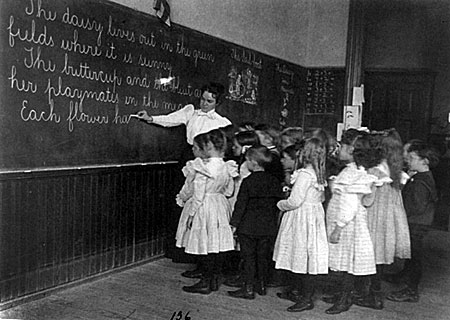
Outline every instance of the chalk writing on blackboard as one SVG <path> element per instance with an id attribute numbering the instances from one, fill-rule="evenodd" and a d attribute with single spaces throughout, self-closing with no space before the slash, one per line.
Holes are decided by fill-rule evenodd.
<path id="1" fill-rule="evenodd" d="M 183 131 L 173 128 L 169 130 L 143 124 L 131 116 L 144 108 L 151 114 L 165 114 L 179 109 L 190 103 L 196 105 L 201 95 L 201 86 L 210 81 L 222 82 L 227 88 L 226 100 L 220 107 L 220 112 L 234 122 L 242 119 L 270 123 L 280 114 L 277 105 L 299 104 L 299 90 L 289 93 L 291 84 L 282 82 L 283 92 L 274 69 L 277 62 L 286 70 L 295 70 L 295 77 L 304 76 L 304 68 L 235 44 L 174 24 L 170 30 L 163 28 L 156 18 L 106 0 L 1 0 L 0 5 L 0 23 L 5 26 L 0 31 L 0 47 L 2 51 L 0 85 L 0 151 L 0 168 L 11 168 L 83 165 L 110 163 L 129 163 L 153 160 L 158 161 L 175 160 L 183 143 Z M 299 79 L 295 79 L 293 88 L 299 88 Z M 277 73 L 288 78 L 281 68 Z M 293 115 L 299 110 L 290 109 Z"/>

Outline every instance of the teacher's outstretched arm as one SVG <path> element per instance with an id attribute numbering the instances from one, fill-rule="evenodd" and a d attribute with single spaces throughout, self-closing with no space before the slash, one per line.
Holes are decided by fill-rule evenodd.
<path id="1" fill-rule="evenodd" d="M 137 118 L 140 120 L 146 121 L 148 123 L 152 123 L 153 121 L 153 117 L 148 115 L 147 111 L 143 110 L 142 110 L 137 113 Z"/>

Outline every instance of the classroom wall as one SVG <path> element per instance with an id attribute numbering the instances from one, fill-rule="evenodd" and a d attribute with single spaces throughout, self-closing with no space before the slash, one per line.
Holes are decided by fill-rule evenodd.
<path id="1" fill-rule="evenodd" d="M 281 1 L 263 0 L 193 0 L 185 1 L 169 0 L 173 22 L 217 37 L 288 61 L 306 67 L 345 67 L 346 44 L 349 0 L 285 0 Z M 153 0 L 111 0 L 124 5 L 148 13 L 154 14 L 152 7 Z"/>
<path id="2" fill-rule="evenodd" d="M 450 124 L 447 117 L 450 112 L 450 2 L 446 0 L 399 0 L 393 1 L 373 0 L 367 8 L 366 21 L 366 32 L 364 58 L 364 68 L 369 69 L 395 69 L 420 70 L 425 69 L 436 73 L 435 87 L 433 97 L 432 133 L 441 134 L 450 134 Z"/>

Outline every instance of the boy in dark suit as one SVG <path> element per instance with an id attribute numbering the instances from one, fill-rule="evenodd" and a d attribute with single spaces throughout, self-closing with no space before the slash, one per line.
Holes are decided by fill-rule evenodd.
<path id="1" fill-rule="evenodd" d="M 244 284 L 240 290 L 228 292 L 233 297 L 248 299 L 255 299 L 254 290 L 261 295 L 266 295 L 265 282 L 267 281 L 270 258 L 269 256 L 273 239 L 276 235 L 277 231 L 277 222 L 279 210 L 276 203 L 283 198 L 280 181 L 271 174 L 264 170 L 272 163 L 272 155 L 268 148 L 261 146 L 256 146 L 249 149 L 246 154 L 249 169 L 252 173 L 248 177 L 244 179 L 240 187 L 230 224 L 237 234 L 241 249 L 241 256 L 244 262 Z"/>

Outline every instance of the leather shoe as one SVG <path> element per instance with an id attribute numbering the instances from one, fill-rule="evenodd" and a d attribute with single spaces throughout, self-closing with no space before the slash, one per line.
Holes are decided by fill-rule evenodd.
<path id="1" fill-rule="evenodd" d="M 253 289 L 253 285 L 243 285 L 242 288 L 235 291 L 228 291 L 228 294 L 233 297 L 237 298 L 248 299 L 252 300 L 255 299 L 255 295 Z"/>
<path id="2" fill-rule="evenodd" d="M 291 292 L 287 291 L 288 292 L 280 292 L 276 294 L 279 298 L 291 301 L 295 303 L 296 303 L 300 300 L 301 296 L 302 295 L 293 294 L 295 293 Z"/>
<path id="3" fill-rule="evenodd" d="M 307 310 L 310 310 L 314 308 L 314 303 L 310 300 L 305 300 L 301 299 L 301 300 L 292 306 L 288 307 L 287 310 L 289 312 L 299 312 Z"/>
<path id="4" fill-rule="evenodd" d="M 354 299 L 354 304 L 363 307 L 365 307 L 377 310 L 382 310 L 384 306 L 383 303 L 383 299 L 381 295 L 381 293 L 375 293 L 371 292 L 366 296 L 358 299 Z"/>
<path id="5" fill-rule="evenodd" d="M 189 293 L 210 294 L 211 293 L 211 289 L 210 282 L 211 284 L 211 279 L 203 278 L 200 281 L 193 285 L 189 286 L 184 286 L 183 285 L 182 290 Z"/>
<path id="6" fill-rule="evenodd" d="M 240 288 L 241 287 L 243 286 L 244 282 L 241 276 L 240 276 L 233 278 L 229 278 L 224 281 L 223 284 L 227 286 Z"/>
<path id="7" fill-rule="evenodd" d="M 417 291 L 407 287 L 399 291 L 393 292 L 387 295 L 386 298 L 389 300 L 397 302 L 418 302 L 419 300 L 419 296 Z"/>
<path id="8" fill-rule="evenodd" d="M 352 294 L 349 292 L 345 292 L 340 295 L 336 301 L 333 306 L 325 311 L 328 314 L 339 314 L 341 313 L 349 310 L 352 304 Z"/>
<path id="9" fill-rule="evenodd" d="M 201 278 L 202 276 L 202 271 L 199 269 L 195 269 L 193 270 L 189 270 L 185 271 L 181 274 L 183 277 L 190 278 Z"/>

